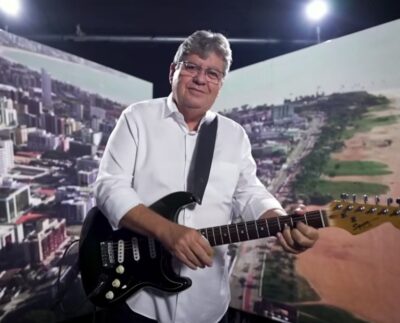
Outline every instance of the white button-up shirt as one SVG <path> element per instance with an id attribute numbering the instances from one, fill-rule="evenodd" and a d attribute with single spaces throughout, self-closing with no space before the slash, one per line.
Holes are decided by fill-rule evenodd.
<path id="1" fill-rule="evenodd" d="M 111 225 L 117 230 L 121 218 L 132 208 L 139 204 L 150 205 L 167 194 L 187 190 L 187 179 L 198 132 L 189 131 L 182 115 L 178 110 L 171 95 L 167 98 L 161 98 L 133 104 L 123 111 L 105 149 L 95 187 L 95 192 L 98 206 L 108 218 Z M 243 128 L 237 123 L 219 114 L 218 127 L 213 160 L 208 183 L 204 195 L 202 204 L 192 209 L 184 209 L 179 216 L 179 224 L 198 229 L 231 223 L 234 217 L 240 216 L 247 220 L 254 220 L 267 210 L 282 207 L 279 203 L 265 188 L 256 176 L 256 166 L 251 154 L 251 145 Z M 127 300 L 127 304 L 137 313 L 164 323 L 210 323 L 219 321 L 228 308 L 230 297 L 228 271 L 226 257 L 227 245 L 214 247 L 215 253 L 212 267 L 194 270 L 182 265 L 179 269 L 179 275 L 189 277 L 192 281 L 192 286 L 183 292 L 176 294 L 153 293 L 150 289 L 141 290 Z M 215 113 L 208 111 L 205 117 L 212 119 L 216 117 Z"/>

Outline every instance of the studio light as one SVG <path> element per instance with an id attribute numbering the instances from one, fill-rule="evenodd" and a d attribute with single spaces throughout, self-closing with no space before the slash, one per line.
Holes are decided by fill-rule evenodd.
<path id="1" fill-rule="evenodd" d="M 319 0 L 313 0 L 307 5 L 306 10 L 307 17 L 311 20 L 315 21 L 319 21 L 327 14 L 328 10 L 328 6 L 326 2 L 327 1 Z"/>
<path id="2" fill-rule="evenodd" d="M 20 0 L 0 0 L 0 10 L 4 12 L 6 14 L 14 17 L 18 15 L 20 11 Z"/>
<path id="3" fill-rule="evenodd" d="M 320 21 L 325 17 L 329 10 L 327 2 L 323 0 L 311 0 L 306 7 L 306 14 L 308 18 L 309 19 L 317 23 L 316 27 L 317 41 L 319 44 L 320 42 L 320 29 L 321 31 L 320 25 Z"/>

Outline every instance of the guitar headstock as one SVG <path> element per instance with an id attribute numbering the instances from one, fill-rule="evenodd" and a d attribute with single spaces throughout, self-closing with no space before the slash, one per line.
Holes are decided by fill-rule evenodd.
<path id="1" fill-rule="evenodd" d="M 331 202 L 327 211 L 327 216 L 330 226 L 335 226 L 344 229 L 352 234 L 359 234 L 376 227 L 386 222 L 392 223 L 396 228 L 400 229 L 400 199 L 395 200 L 398 205 L 394 207 L 392 198 L 387 198 L 387 205 L 379 205 L 380 200 L 378 196 L 375 199 L 375 204 L 368 204 L 366 195 L 364 197 L 364 201 L 360 203 L 356 202 L 355 195 L 349 202 L 347 194 L 342 194 L 342 200 L 338 200 Z"/>

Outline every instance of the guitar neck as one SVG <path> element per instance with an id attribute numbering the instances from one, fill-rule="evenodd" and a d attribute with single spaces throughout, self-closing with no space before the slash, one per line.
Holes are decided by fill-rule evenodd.
<path id="1" fill-rule="evenodd" d="M 400 207 L 379 205 L 363 204 L 341 200 L 341 201 L 332 201 L 327 209 L 308 212 L 302 215 L 295 214 L 291 215 L 232 224 L 202 229 L 198 230 L 209 242 L 213 246 L 258 239 L 273 236 L 284 229 L 285 225 L 291 228 L 296 227 L 297 222 L 302 222 L 317 229 L 325 227 L 337 227 L 345 230 L 354 235 L 363 233 L 384 223 L 389 222 L 400 230 Z"/>
<path id="2" fill-rule="evenodd" d="M 302 222 L 315 228 L 321 228 L 329 226 L 329 223 L 325 211 L 320 210 L 308 212 L 302 215 L 297 215 L 297 214 L 272 218 L 250 221 L 214 227 L 211 227 L 198 230 L 209 242 L 211 246 L 215 246 L 264 238 L 274 236 L 279 232 L 283 230 L 286 225 L 292 228 L 296 227 L 297 222 Z"/>

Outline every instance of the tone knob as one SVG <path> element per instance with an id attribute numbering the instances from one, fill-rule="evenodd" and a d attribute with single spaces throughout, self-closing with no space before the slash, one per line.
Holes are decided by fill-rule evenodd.
<path id="1" fill-rule="evenodd" d="M 119 279 L 114 279 L 112 282 L 112 286 L 115 288 L 119 288 L 121 285 L 121 283 Z"/>
<path id="2" fill-rule="evenodd" d="M 125 270 L 125 268 L 121 265 L 120 265 L 116 267 L 116 272 L 119 274 L 123 274 Z"/>
<path id="3" fill-rule="evenodd" d="M 105 295 L 105 298 L 109 300 L 112 300 L 114 297 L 114 293 L 112 291 L 108 291 Z"/>

